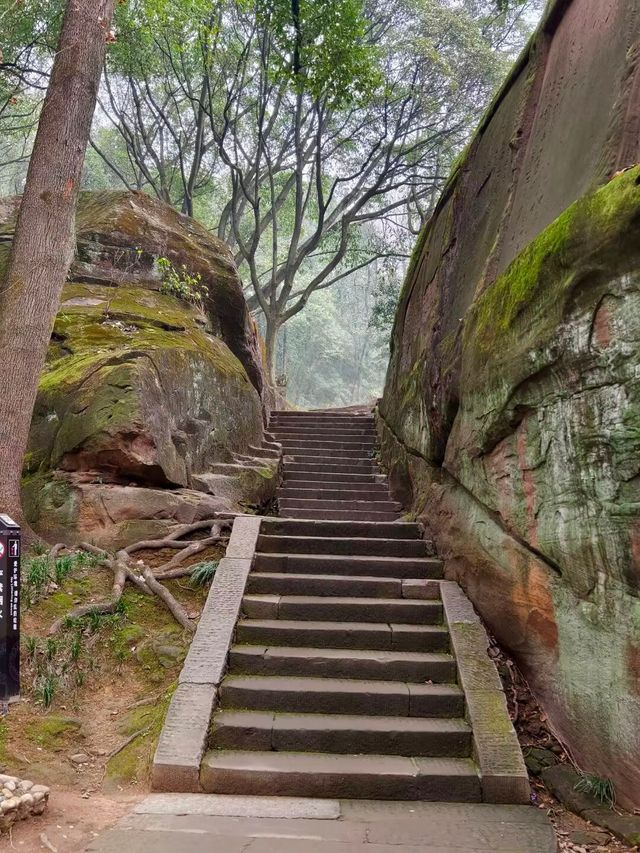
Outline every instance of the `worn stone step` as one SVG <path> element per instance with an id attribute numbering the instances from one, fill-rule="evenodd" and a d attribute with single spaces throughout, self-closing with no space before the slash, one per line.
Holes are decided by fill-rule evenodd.
<path id="1" fill-rule="evenodd" d="M 353 756 L 317 754 L 310 753 L 215 751 L 206 753 L 201 770 L 201 786 L 208 793 L 385 800 L 409 800 L 463 802 L 479 802 L 481 798 L 480 781 L 474 764 L 470 759 L 440 758 L 417 758 L 377 755 Z"/>
<path id="2" fill-rule="evenodd" d="M 440 582 L 436 580 L 416 581 L 398 578 L 345 576 L 337 575 L 321 575 L 268 572 L 252 572 L 249 576 L 246 590 L 248 594 L 267 595 L 357 596 L 363 596 L 373 598 L 406 598 L 426 600 L 438 600 L 440 596 Z"/>
<path id="3" fill-rule="evenodd" d="M 262 520 L 261 533 L 270 536 L 296 536 L 339 537 L 364 537 L 388 539 L 418 540 L 422 538 L 422 528 L 418 523 L 396 522 L 389 523 L 302 521 L 295 521 L 276 518 L 266 518 Z"/>
<path id="4" fill-rule="evenodd" d="M 284 498 L 278 503 L 282 517 L 287 517 L 290 509 L 299 510 L 305 509 L 316 510 L 328 510 L 332 511 L 341 510 L 348 512 L 386 512 L 398 518 L 401 506 L 389 500 L 374 501 L 356 500 L 345 501 L 312 499 L 308 500 L 301 498 Z"/>
<path id="5" fill-rule="evenodd" d="M 395 622 L 408 625 L 432 625 L 441 624 L 443 619 L 443 611 L 441 602 L 403 599 L 388 599 L 352 597 L 255 595 L 244 595 L 242 603 L 242 611 L 248 618 L 316 621 L 373 622 Z"/>
<path id="6" fill-rule="evenodd" d="M 334 450 L 330 451 L 326 449 L 296 446 L 289 445 L 285 451 L 285 457 L 290 457 L 297 462 L 304 461 L 314 462 L 321 461 L 331 462 L 336 461 L 350 462 L 359 461 L 373 461 L 373 448 L 369 451 L 363 449 L 347 450 Z"/>
<path id="7" fill-rule="evenodd" d="M 284 572 L 320 574 L 338 574 L 356 576 L 364 575 L 369 576 L 397 578 L 427 578 L 438 579 L 443 576 L 442 561 L 432 558 L 416 558 L 365 556 L 317 555 L 263 553 L 257 553 L 254 559 L 254 567 L 256 571 Z"/>
<path id="8" fill-rule="evenodd" d="M 373 472 L 369 473 L 361 474 L 348 473 L 344 474 L 337 473 L 331 474 L 321 472 L 305 471 L 291 471 L 288 465 L 283 474 L 283 483 L 293 485 L 301 481 L 304 482 L 314 483 L 313 487 L 324 488 L 328 487 L 320 484 L 329 484 L 329 487 L 340 484 L 346 483 L 350 483 L 355 486 L 376 484 L 388 488 L 386 478 L 379 474 Z"/>
<path id="9" fill-rule="evenodd" d="M 448 630 L 443 625 L 410 625 L 379 623 L 318 622 L 289 620 L 263 620 L 241 619 L 238 623 L 236 633 L 237 643 L 245 644 L 331 648 L 339 649 L 382 650 L 421 652 L 450 652 L 450 641 Z"/>
<path id="10" fill-rule="evenodd" d="M 326 499 L 331 497 L 339 499 L 383 499 L 390 500 L 389 491 L 387 483 L 375 481 L 371 482 L 360 482 L 348 480 L 340 481 L 320 480 L 304 480 L 298 479 L 290 480 L 286 478 L 279 490 L 280 497 L 295 496 L 295 493 L 300 492 L 299 497 L 304 498 L 314 498 Z M 302 492 L 309 492 L 303 495 Z"/>
<path id="11" fill-rule="evenodd" d="M 334 501 L 353 501 L 374 503 L 379 502 L 391 502 L 388 490 L 383 486 L 378 484 L 355 486 L 346 483 L 337 488 L 321 488 L 315 485 L 297 483 L 293 486 L 288 484 L 278 489 L 278 500 L 296 502 L 307 500 Z"/>
<path id="12" fill-rule="evenodd" d="M 468 758 L 471 754 L 471 729 L 463 719 L 415 718 L 388 716 L 373 717 L 360 715 L 309 714 L 285 714 L 266 711 L 223 711 L 214 714 L 209 744 L 213 749 L 342 754 L 367 754 L 432 757 Z"/>
<path id="13" fill-rule="evenodd" d="M 286 647 L 258 645 L 234 645 L 230 652 L 230 673 L 235 674 L 326 677 L 362 680 L 397 680 L 416 683 L 454 683 L 457 677 L 455 660 L 449 653 L 439 653 L 336 649 L 305 647 Z"/>
<path id="14" fill-rule="evenodd" d="M 308 476 L 291 478 L 286 472 L 280 489 L 313 489 L 319 491 L 340 492 L 344 491 L 351 492 L 357 492 L 366 496 L 369 493 L 379 492 L 389 500 L 389 484 L 375 479 L 373 474 L 369 474 L 369 480 L 353 480 L 353 474 L 347 474 L 343 480 L 328 479 L 328 477 L 338 475 L 322 475 L 326 479 L 308 479 Z"/>
<path id="15" fill-rule="evenodd" d="M 353 450 L 360 450 L 364 451 L 362 455 L 366 455 L 376 446 L 376 440 L 374 436 L 368 437 L 339 438 L 334 437 L 316 438 L 308 438 L 301 436 L 288 437 L 280 436 L 280 442 L 285 449 L 292 447 L 297 447 L 332 451 Z"/>
<path id="16" fill-rule="evenodd" d="M 331 429 L 307 428 L 301 426 L 299 427 L 286 427 L 278 428 L 276 434 L 279 441 L 299 437 L 307 439 L 315 439 L 326 440 L 329 436 L 333 440 L 357 440 L 361 438 L 377 440 L 377 435 L 375 431 L 372 427 Z"/>
<path id="17" fill-rule="evenodd" d="M 362 714 L 372 716 L 441 717 L 462 717 L 464 713 L 464 699 L 460 688 L 453 684 L 419 684 L 396 681 L 377 681 L 286 676 L 260 676 L 228 675 L 221 684 L 219 697 L 220 707 L 251 710 L 268 710 L 284 712 L 343 714 Z"/>
<path id="18" fill-rule="evenodd" d="M 346 424 L 351 423 L 358 425 L 369 424 L 374 426 L 375 422 L 372 414 L 368 415 L 358 415 L 345 413 L 327 412 L 272 412 L 271 419 L 271 424 L 290 423 L 298 422 L 306 424 L 315 423 L 325 424 L 330 423 Z"/>
<path id="19" fill-rule="evenodd" d="M 414 557 L 427 556 L 427 543 L 420 539 L 402 539 L 374 537 L 335 537 L 272 535 L 258 536 L 257 551 L 269 553 L 306 554 L 328 554 L 352 556 L 360 555 Z"/>
<path id="20" fill-rule="evenodd" d="M 281 511 L 282 517 L 291 519 L 324 520 L 343 520 L 364 521 L 391 522 L 398 519 L 399 515 L 398 512 L 376 511 L 370 511 L 350 509 L 310 509 L 293 505 L 295 506 L 288 506 L 285 511 Z"/>
<path id="21" fill-rule="evenodd" d="M 345 461 L 333 460 L 330 462 L 316 461 L 290 461 L 285 464 L 285 477 L 290 473 L 308 472 L 328 474 L 332 476 L 335 474 L 374 474 L 378 473 L 378 469 L 375 465 L 373 459 L 366 458 L 359 461 Z"/>

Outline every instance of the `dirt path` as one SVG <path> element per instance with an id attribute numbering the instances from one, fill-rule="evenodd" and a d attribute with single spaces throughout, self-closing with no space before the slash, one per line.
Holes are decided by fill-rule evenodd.
<path id="1" fill-rule="evenodd" d="M 106 797 L 101 794 L 94 794 L 85 799 L 78 789 L 58 788 L 52 791 L 48 808 L 43 815 L 15 824 L 10 835 L 4 836 L 0 839 L 0 849 L 8 851 L 15 850 L 31 853 L 38 851 L 48 851 L 52 853 L 52 847 L 59 853 L 82 853 L 90 842 L 129 812 L 136 802 L 141 799 L 141 795 L 132 796 L 125 794 Z"/>

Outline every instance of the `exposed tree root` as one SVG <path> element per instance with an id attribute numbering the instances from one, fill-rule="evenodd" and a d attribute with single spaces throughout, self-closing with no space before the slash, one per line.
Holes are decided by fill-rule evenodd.
<path id="1" fill-rule="evenodd" d="M 185 567 L 183 563 L 193 556 L 217 544 L 228 541 L 228 532 L 234 516 L 228 513 L 219 517 L 179 527 L 166 537 L 153 540 L 143 540 L 117 552 L 115 556 L 89 543 L 81 543 L 78 548 L 100 558 L 99 566 L 113 572 L 113 584 L 109 598 L 101 602 L 79 605 L 51 625 L 49 635 L 57 634 L 69 620 L 74 620 L 93 614 L 114 614 L 117 610 L 127 582 L 133 583 L 144 594 L 157 597 L 183 628 L 191 633 L 195 632 L 196 624 L 188 615 L 184 608 L 160 581 L 192 575 L 194 566 Z M 165 548 L 178 551 L 167 563 L 154 570 L 145 564 L 143 560 L 137 560 L 134 565 L 130 565 L 132 555 L 145 550 L 159 550 Z M 49 556 L 54 560 L 66 546 L 58 543 L 50 549 Z M 207 530 L 210 535 L 205 538 L 190 541 L 184 538 Z"/>
<path id="2" fill-rule="evenodd" d="M 196 625 L 188 616 L 185 610 L 179 602 L 171 594 L 155 577 L 151 569 L 146 566 L 143 572 L 144 578 L 150 590 L 158 596 L 180 625 L 191 633 L 195 632 Z"/>

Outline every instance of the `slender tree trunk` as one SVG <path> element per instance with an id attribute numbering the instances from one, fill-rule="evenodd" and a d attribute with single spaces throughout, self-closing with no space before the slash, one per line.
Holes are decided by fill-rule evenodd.
<path id="1" fill-rule="evenodd" d="M 9 513 L 23 523 L 20 492 L 22 468 L 38 386 L 62 290 L 75 249 L 75 210 L 83 164 L 92 121 L 111 20 L 116 0 L 68 0 L 59 43 L 31 157 L 25 189 L 18 217 L 6 279 L 0 291 L 0 435 L 0 511 Z"/>
<path id="2" fill-rule="evenodd" d="M 273 387 L 275 386 L 275 362 L 277 346 L 277 337 L 279 326 L 276 317 L 266 316 L 265 343 L 266 368 L 268 377 L 269 384 Z"/>

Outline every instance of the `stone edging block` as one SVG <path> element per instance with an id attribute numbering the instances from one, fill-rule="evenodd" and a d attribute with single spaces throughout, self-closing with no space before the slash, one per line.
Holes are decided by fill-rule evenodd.
<path id="1" fill-rule="evenodd" d="M 206 745 L 211 716 L 217 700 L 217 690 L 226 672 L 229 649 L 231 645 L 254 555 L 262 519 L 255 516 L 240 516 L 235 519 L 227 551 L 216 572 L 195 634 L 181 672 L 177 689 L 172 699 L 155 754 L 152 772 L 152 790 L 190 794 L 200 791 L 200 764 Z"/>
<path id="2" fill-rule="evenodd" d="M 488 803 L 521 804 L 530 803 L 530 787 L 527 771 L 516 733 L 508 713 L 506 699 L 495 664 L 488 656 L 489 639 L 483 626 L 470 601 L 456 582 L 442 581 L 441 586 L 442 600 L 451 638 L 452 648 L 456 660 L 460 684 L 465 694 L 467 719 L 473 729 L 474 755 L 480 770 L 483 801 Z"/>

